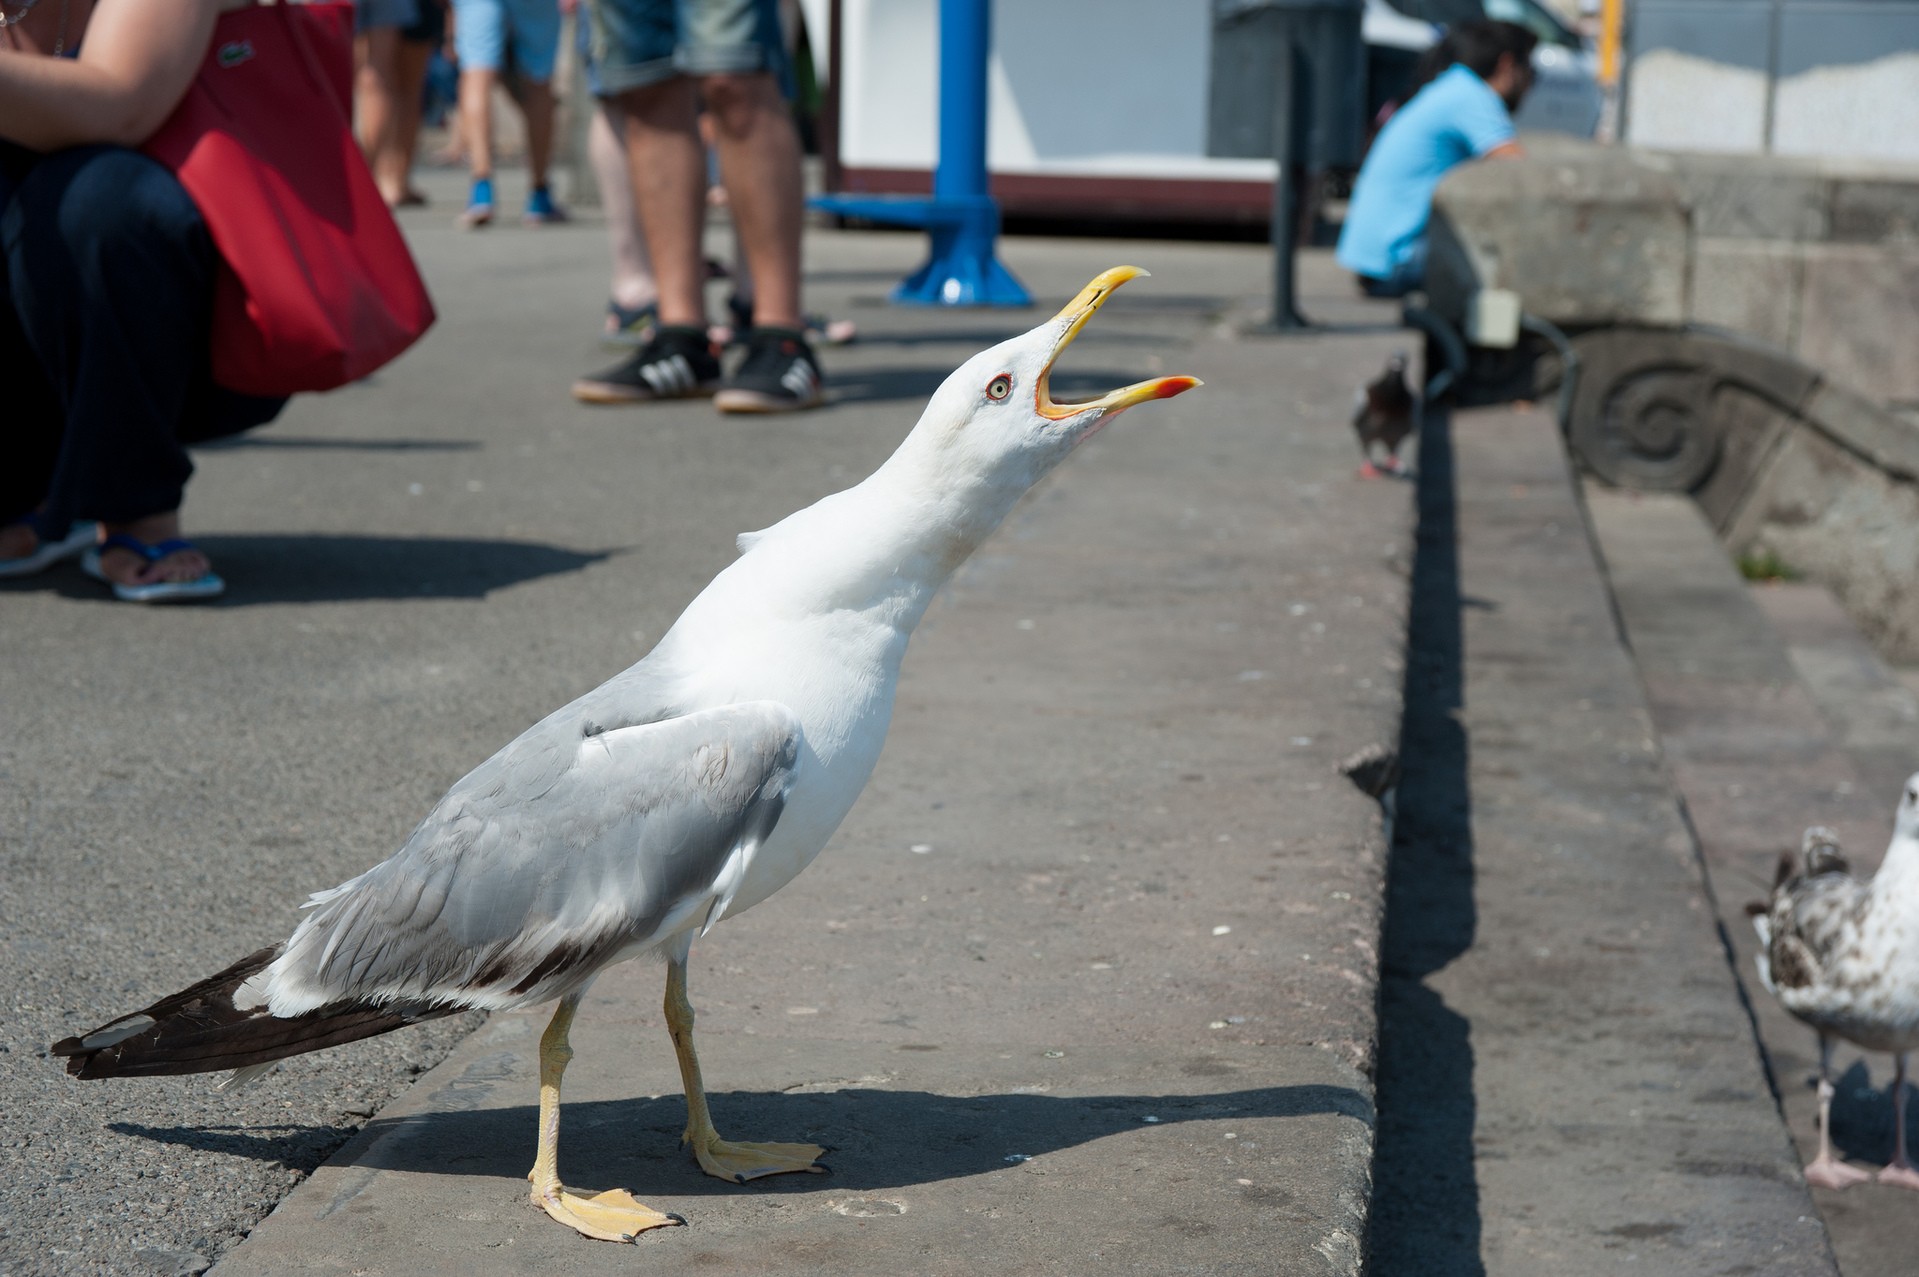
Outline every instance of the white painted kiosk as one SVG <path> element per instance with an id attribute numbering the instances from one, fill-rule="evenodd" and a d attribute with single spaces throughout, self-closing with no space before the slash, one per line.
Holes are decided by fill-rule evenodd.
<path id="1" fill-rule="evenodd" d="M 1217 222 L 1264 226 L 1269 217 L 1276 168 L 1273 160 L 1208 157 L 1214 0 L 994 0 L 988 83 L 988 164 L 991 192 L 1007 215 Z M 821 142 L 827 190 L 851 194 L 924 194 L 930 190 L 937 135 L 938 0 L 800 0 L 816 52 L 827 70 Z"/>

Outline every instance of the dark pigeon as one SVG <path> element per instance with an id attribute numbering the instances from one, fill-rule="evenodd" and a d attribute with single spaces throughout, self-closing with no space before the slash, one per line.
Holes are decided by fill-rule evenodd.
<path id="1" fill-rule="evenodd" d="M 1397 453 L 1401 445 L 1414 429 L 1416 398 L 1406 379 L 1407 355 L 1396 351 L 1388 360 L 1382 373 L 1356 393 L 1352 423 L 1358 437 L 1364 459 L 1360 474 L 1368 479 L 1383 473 L 1404 474 L 1405 468 Z M 1381 445 L 1386 453 L 1383 466 L 1374 463 L 1374 445 Z"/>

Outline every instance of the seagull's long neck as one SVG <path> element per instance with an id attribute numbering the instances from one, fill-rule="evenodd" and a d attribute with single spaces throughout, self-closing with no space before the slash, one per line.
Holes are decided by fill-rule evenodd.
<path id="1" fill-rule="evenodd" d="M 947 459 L 938 448 L 919 446 L 911 439 L 865 482 L 822 500 L 768 530 L 741 562 L 768 605 L 786 614 L 857 612 L 904 635 L 915 627 L 939 588 L 998 525 L 1037 475 L 985 476 Z"/>
<path id="2" fill-rule="evenodd" d="M 863 562 L 852 566 L 844 581 L 846 604 L 887 614 L 901 630 L 911 632 L 943 584 L 994 531 L 1026 490 L 1025 484 L 988 481 L 979 475 L 953 471 L 903 448 L 870 478 L 841 496 L 867 539 Z"/>

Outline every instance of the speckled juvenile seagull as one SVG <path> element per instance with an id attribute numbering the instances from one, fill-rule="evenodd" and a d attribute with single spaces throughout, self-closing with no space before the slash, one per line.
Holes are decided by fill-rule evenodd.
<path id="1" fill-rule="evenodd" d="M 1053 362 L 1118 286 L 1146 272 L 1119 266 L 1101 274 L 1050 321 L 968 360 L 942 384 L 897 452 L 870 478 L 740 540 L 742 554 L 695 599 L 659 645 L 638 664 L 542 720 L 456 784 L 394 857 L 307 902 L 311 912 L 289 938 L 176 995 L 52 1047 L 82 1079 L 234 1069 L 242 1081 L 288 1057 L 468 1008 L 508 1009 L 559 999 L 541 1043 L 540 1120 L 531 1199 L 551 1216 L 590 1237 L 621 1241 L 677 1220 L 643 1206 L 622 1189 L 587 1195 L 563 1187 L 556 1172 L 559 1099 L 570 1025 L 586 986 L 609 964 L 650 952 L 667 960 L 665 1012 L 688 1098 L 687 1140 L 706 1172 L 731 1181 L 815 1169 L 819 1146 L 728 1142 L 713 1130 L 694 1049 L 685 971 L 693 939 L 780 890 L 819 853 L 866 783 L 883 745 L 904 647 L 936 591 L 1038 479 L 1121 410 L 1198 386 L 1193 377 L 1159 377 L 1083 402 L 1057 402 L 1048 391 Z"/>
<path id="2" fill-rule="evenodd" d="M 1896 812 L 1894 836 L 1879 870 L 1868 884 L 1853 877 L 1832 832 L 1818 826 L 1805 831 L 1801 866 L 1784 854 L 1769 902 L 1749 907 L 1763 946 L 1758 958 L 1760 979 L 1789 1012 L 1815 1029 L 1819 1039 L 1819 1152 L 1804 1172 L 1809 1183 L 1837 1190 L 1870 1177 L 1833 1156 L 1828 1129 L 1833 1088 L 1829 1075 L 1832 1039 L 1839 1036 L 1868 1050 L 1892 1052 L 1896 1063 L 1892 1091 L 1895 1129 L 1894 1158 L 1878 1175 L 1880 1182 L 1919 1190 L 1919 1172 L 1908 1156 L 1906 1134 L 1907 1054 L 1919 1046 L 1919 773 L 1909 780 Z"/>

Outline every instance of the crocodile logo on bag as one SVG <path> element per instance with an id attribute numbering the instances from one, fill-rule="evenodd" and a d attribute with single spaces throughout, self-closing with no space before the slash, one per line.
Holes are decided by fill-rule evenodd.
<path id="1" fill-rule="evenodd" d="M 252 59 L 256 51 L 249 40 L 239 40 L 222 45 L 217 52 L 217 61 L 222 68 L 231 68 Z"/>

